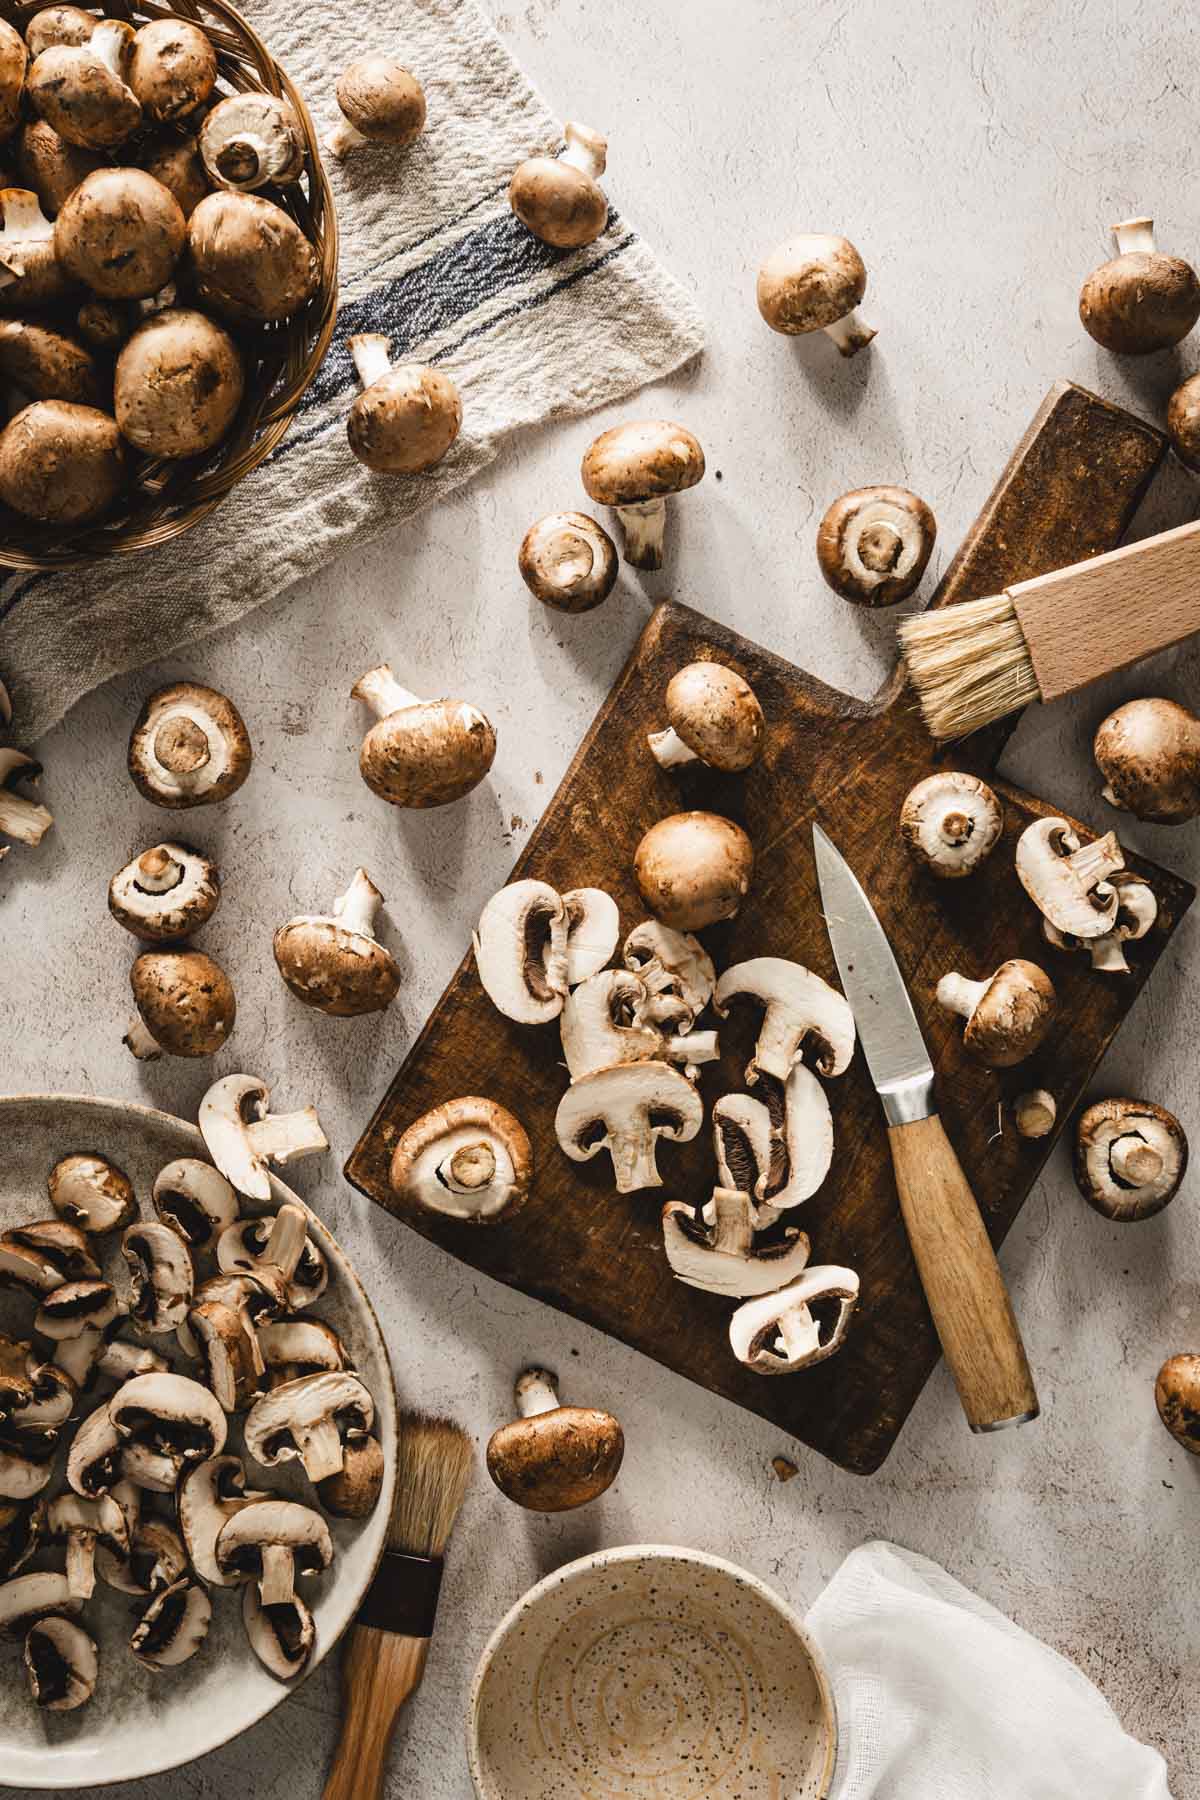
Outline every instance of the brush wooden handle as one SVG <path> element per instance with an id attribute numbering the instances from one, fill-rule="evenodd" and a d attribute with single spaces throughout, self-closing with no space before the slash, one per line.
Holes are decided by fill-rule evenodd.
<path id="1" fill-rule="evenodd" d="M 354 1625 L 348 1636 L 342 1663 L 343 1725 L 322 1800 L 377 1800 L 384 1788 L 387 1758 L 399 1711 L 423 1678 L 430 1639 L 400 1635 L 363 1625 Z"/>
<path id="2" fill-rule="evenodd" d="M 974 1196 L 937 1114 L 919 1121 L 890 1128 L 889 1137 L 903 1216 L 935 1326 L 972 1431 L 990 1431 L 1036 1417 L 1040 1406 L 1006 1286 Z"/>
<path id="3" fill-rule="evenodd" d="M 1200 632 L 1200 523 L 1192 523 L 1006 589 L 1022 628 L 1043 702 L 1058 699 Z"/>

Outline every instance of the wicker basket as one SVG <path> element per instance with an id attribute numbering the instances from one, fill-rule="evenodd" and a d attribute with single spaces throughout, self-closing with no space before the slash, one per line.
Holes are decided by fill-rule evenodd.
<path id="1" fill-rule="evenodd" d="M 312 123 L 304 102 L 254 31 L 226 0 L 181 0 L 173 7 L 156 6 L 151 0 L 111 0 L 103 9 L 105 16 L 124 18 L 136 26 L 158 19 L 181 16 L 203 27 L 218 54 L 220 91 L 255 90 L 287 97 L 301 122 L 307 145 L 305 174 L 299 183 L 260 191 L 295 218 L 317 252 L 320 285 L 308 305 L 287 321 L 256 328 L 227 324 L 239 345 L 246 365 L 246 395 L 233 429 L 217 448 L 203 457 L 176 461 L 140 457 L 127 445 L 131 477 L 119 506 L 101 522 L 71 527 L 37 525 L 9 513 L 0 522 L 0 567 L 29 571 L 64 569 L 162 544 L 186 531 L 211 513 L 242 478 L 261 464 L 285 434 L 331 340 L 337 309 L 338 232 L 332 198 Z M 19 30 L 47 0 L 33 0 L 11 15 Z M 133 140 L 130 160 L 137 159 L 138 144 Z"/>

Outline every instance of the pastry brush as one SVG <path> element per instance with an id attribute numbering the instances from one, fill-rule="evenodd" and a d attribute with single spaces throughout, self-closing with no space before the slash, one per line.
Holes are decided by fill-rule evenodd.
<path id="1" fill-rule="evenodd" d="M 387 1757 L 399 1711 L 422 1680 L 436 1613 L 445 1549 L 463 1502 L 472 1470 L 473 1450 L 466 1432 L 449 1420 L 402 1413 L 398 1427 L 396 1492 L 385 1547 L 378 1571 L 350 1630 L 343 1658 L 343 1719 L 341 1736 L 324 1793 L 324 1800 L 375 1800 L 383 1792 Z"/>
<path id="2" fill-rule="evenodd" d="M 935 739 L 960 738 L 1036 700 L 1049 701 L 1068 695 L 1200 631 L 1200 523 L 1192 523 L 1013 586 L 1000 594 L 911 617 L 900 626 L 902 652 L 928 728 Z"/>

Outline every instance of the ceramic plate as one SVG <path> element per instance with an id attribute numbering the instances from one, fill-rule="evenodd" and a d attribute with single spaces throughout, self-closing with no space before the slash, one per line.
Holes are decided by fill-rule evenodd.
<path id="1" fill-rule="evenodd" d="M 131 1597 L 99 1583 L 81 1618 L 100 1644 L 100 1672 L 92 1702 L 72 1714 L 41 1713 L 28 1697 L 18 1643 L 0 1643 L 0 1787 L 62 1790 L 149 1776 L 191 1760 L 231 1740 L 285 1700 L 296 1684 L 282 1685 L 258 1663 L 244 1636 L 239 1595 L 214 1591 L 212 1627 L 201 1651 L 179 1670 L 156 1673 L 142 1668 L 125 1647 L 133 1625 Z M 196 1128 L 156 1110 L 88 1097 L 29 1096 L 0 1098 L 0 1228 L 50 1215 L 46 1175 L 59 1157 L 75 1151 L 95 1151 L 121 1166 L 132 1180 L 145 1216 L 153 1216 L 149 1198 L 154 1176 L 165 1163 L 183 1154 L 208 1159 Z M 344 1254 L 318 1218 L 311 1214 L 310 1231 L 329 1262 L 330 1284 L 311 1312 L 334 1327 L 375 1402 L 377 1432 L 386 1456 L 385 1488 L 375 1512 L 364 1522 L 329 1519 L 336 1559 L 329 1573 L 303 1585 L 316 1622 L 317 1642 L 311 1669 L 329 1652 L 358 1609 L 382 1551 L 395 1474 L 396 1400 L 387 1353 L 374 1311 Z M 251 1483 L 311 1501 L 311 1491 L 297 1462 L 260 1472 L 248 1461 Z M 23 1295 L 0 1290 L 0 1330 L 27 1337 L 32 1325 L 31 1301 Z M 99 1240 L 105 1271 L 123 1293 L 128 1284 L 117 1235 Z M 274 1179 L 272 1207 L 243 1200 L 243 1215 L 267 1211 L 296 1196 Z M 228 1450 L 241 1452 L 241 1431 L 232 1420 Z M 171 1356 L 174 1338 L 154 1338 L 153 1347 Z"/>
<path id="2" fill-rule="evenodd" d="M 598 1553 L 568 1565 L 531 1589 L 503 1620 L 485 1650 L 474 1680 L 468 1723 L 470 1772 L 483 1800 L 825 1800 L 833 1776 L 837 1735 L 833 1699 L 821 1664 L 799 1618 L 756 1577 L 706 1553 L 663 1546 L 631 1546 Z"/>

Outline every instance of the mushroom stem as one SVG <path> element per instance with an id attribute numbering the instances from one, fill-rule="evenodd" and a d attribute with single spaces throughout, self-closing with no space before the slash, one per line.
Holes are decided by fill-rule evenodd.
<path id="1" fill-rule="evenodd" d="M 351 691 L 352 698 L 359 699 L 370 706 L 378 718 L 382 719 L 394 712 L 420 704 L 419 698 L 403 687 L 397 680 L 390 666 L 385 663 L 370 671 L 359 679 Z"/>
<path id="2" fill-rule="evenodd" d="M 1145 1186 L 1158 1179 L 1163 1167 L 1163 1159 L 1160 1152 L 1135 1132 L 1116 1140 L 1110 1151 L 1110 1166 L 1115 1176 L 1126 1185 L 1135 1188 Z"/>
<path id="3" fill-rule="evenodd" d="M 716 1061 L 720 1054 L 718 1034 L 716 1030 L 701 1030 L 670 1036 L 666 1042 L 663 1054 L 668 1062 L 692 1065 Z"/>
<path id="4" fill-rule="evenodd" d="M 1153 254 L 1156 248 L 1152 217 L 1138 217 L 1117 223 L 1111 228 L 1119 254 L 1143 253 Z"/>
<path id="5" fill-rule="evenodd" d="M 95 1587 L 95 1575 L 94 1560 L 96 1545 L 96 1535 L 89 1531 L 70 1532 L 66 1545 L 65 1572 L 71 1597 L 83 1600 L 91 1596 Z"/>
<path id="6" fill-rule="evenodd" d="M 196 719 L 181 713 L 169 716 L 159 727 L 153 740 L 153 753 L 158 763 L 172 774 L 181 775 L 191 774 L 207 765 L 211 758 L 211 747 L 206 733 Z"/>
<path id="7" fill-rule="evenodd" d="M 246 1128 L 254 1153 L 261 1158 L 283 1163 L 294 1157 L 317 1153 L 329 1148 L 314 1107 L 310 1106 L 301 1110 L 282 1115 L 269 1114 L 266 1118 L 250 1122 Z"/>
<path id="8" fill-rule="evenodd" d="M 788 1360 L 793 1361 L 809 1354 L 819 1347 L 819 1333 L 808 1306 L 792 1307 L 781 1315 L 777 1322 L 778 1333 Z"/>
<path id="9" fill-rule="evenodd" d="M 368 936 L 373 936 L 373 921 L 384 898 L 362 867 L 356 870 L 348 889 L 333 902 L 333 915 L 348 931 Z"/>
<path id="10" fill-rule="evenodd" d="M 390 372 L 390 340 L 386 335 L 369 333 L 353 335 L 349 340 L 349 346 L 357 374 L 365 390 Z"/>
<path id="11" fill-rule="evenodd" d="M 714 1221 L 711 1249 L 739 1257 L 747 1256 L 752 1250 L 754 1210 L 750 1197 L 740 1190 L 718 1187 L 713 1189 L 712 1202 Z"/>
<path id="12" fill-rule="evenodd" d="M 514 1390 L 519 1418 L 529 1418 L 557 1410 L 560 1405 L 556 1377 L 547 1370 L 534 1368 L 527 1370 L 519 1377 Z"/>
<path id="13" fill-rule="evenodd" d="M 240 186 L 247 186 L 255 182 L 263 165 L 271 156 L 271 147 L 262 136 L 251 131 L 243 131 L 225 142 L 215 159 L 217 170 L 225 179 Z"/>
<path id="14" fill-rule="evenodd" d="M 624 531 L 626 560 L 630 566 L 642 570 L 657 570 L 662 568 L 666 512 L 666 498 L 658 497 L 618 506 L 616 510 Z"/>
<path id="15" fill-rule="evenodd" d="M 31 847 L 37 846 L 53 823 L 53 816 L 47 808 L 13 792 L 0 782 L 0 833 Z"/>
<path id="16" fill-rule="evenodd" d="M 1057 1117 L 1057 1105 L 1053 1095 L 1043 1088 L 1021 1094 L 1014 1103 L 1014 1119 L 1018 1133 L 1025 1138 L 1038 1139 L 1047 1136 L 1053 1128 Z"/>
<path id="17" fill-rule="evenodd" d="M 569 121 L 564 127 L 564 139 L 567 147 L 558 160 L 596 180 L 604 173 L 606 166 L 607 141 L 604 137 L 588 128 Z"/>
<path id="18" fill-rule="evenodd" d="M 106 20 L 98 23 L 89 38 L 87 48 L 99 60 L 121 81 L 125 82 L 125 65 L 128 54 L 129 34 L 121 20 Z"/>
<path id="19" fill-rule="evenodd" d="M 1083 844 L 1069 856 L 1069 860 L 1072 868 L 1081 878 L 1088 889 L 1093 889 L 1110 875 L 1124 869 L 1124 857 L 1115 833 L 1110 832 L 1092 842 Z"/>
<path id="20" fill-rule="evenodd" d="M 988 981 L 972 981 L 955 972 L 951 972 L 942 977 L 938 984 L 936 995 L 938 1005 L 948 1012 L 954 1013 L 968 1019 L 973 1015 L 989 986 Z"/>
<path id="21" fill-rule="evenodd" d="M 331 1416 L 316 1421 L 304 1431 L 299 1443 L 303 1465 L 310 1480 L 315 1484 L 329 1476 L 339 1473 L 344 1466 L 345 1455 L 337 1423 Z M 264 1593 L 264 1603 L 269 1604 Z"/>
<path id="22" fill-rule="evenodd" d="M 459 1146 L 452 1155 L 438 1166 L 437 1176 L 450 1191 L 461 1194 L 468 1194 L 489 1186 L 496 1175 L 496 1157 L 491 1145 L 484 1139 L 478 1142 Z"/>
<path id="23" fill-rule="evenodd" d="M 292 1549 L 286 1545 L 264 1544 L 261 1549 L 262 1571 L 259 1585 L 261 1601 L 264 1607 L 289 1604 L 294 1598 L 294 1561 Z"/>
<path id="24" fill-rule="evenodd" d="M 328 132 L 322 141 L 325 149 L 336 158 L 341 159 L 352 149 L 367 143 L 369 139 L 347 120 L 343 118 Z"/>
<path id="25" fill-rule="evenodd" d="M 158 894 L 169 892 L 179 885 L 185 873 L 183 865 L 176 860 L 162 844 L 143 853 L 137 862 L 137 886 L 144 892 Z"/>
<path id="26" fill-rule="evenodd" d="M 162 1055 L 162 1047 L 152 1034 L 139 1014 L 132 1019 L 123 1037 L 123 1041 L 129 1051 L 140 1061 L 157 1060 Z"/>
<path id="27" fill-rule="evenodd" d="M 866 325 L 855 308 L 823 329 L 844 357 L 851 357 L 869 344 L 877 333 L 875 329 Z"/>
<path id="28" fill-rule="evenodd" d="M 690 749 L 677 734 L 673 727 L 668 728 L 648 734 L 648 743 L 655 758 L 662 767 L 667 768 L 679 766 L 695 762 L 699 760 L 695 752 Z"/>
<path id="29" fill-rule="evenodd" d="M 286 1202 L 277 1213 L 261 1259 L 280 1271 L 287 1281 L 292 1278 L 303 1254 L 307 1237 L 307 1217 L 299 1207 Z"/>
<path id="30" fill-rule="evenodd" d="M 974 828 L 973 821 L 967 813 L 955 810 L 945 814 L 940 823 L 940 834 L 948 844 L 956 846 L 966 843 L 971 836 Z"/>

